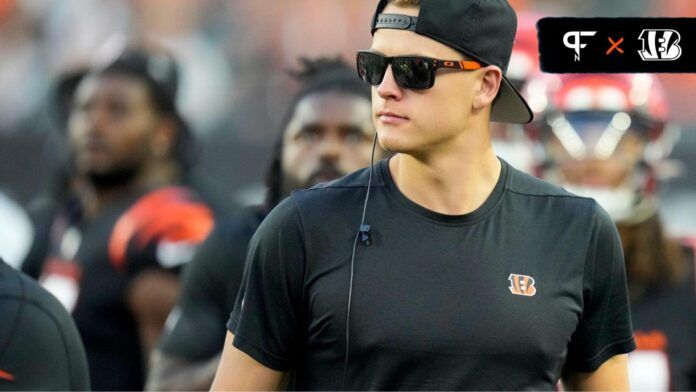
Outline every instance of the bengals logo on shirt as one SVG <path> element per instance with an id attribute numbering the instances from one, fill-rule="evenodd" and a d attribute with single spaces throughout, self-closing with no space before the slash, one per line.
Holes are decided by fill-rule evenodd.
<path id="1" fill-rule="evenodd" d="M 524 296 L 534 296 L 536 293 L 535 280 L 531 276 L 516 274 L 510 274 L 508 279 L 510 282 L 510 286 L 509 288 L 512 294 Z"/>

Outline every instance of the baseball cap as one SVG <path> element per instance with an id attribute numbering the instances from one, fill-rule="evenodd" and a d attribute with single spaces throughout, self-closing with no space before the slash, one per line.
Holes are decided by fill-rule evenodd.
<path id="1" fill-rule="evenodd" d="M 164 51 L 148 51 L 138 48 L 127 49 L 110 63 L 96 69 L 94 73 L 123 73 L 132 75 L 143 79 L 148 83 L 154 94 L 163 99 L 163 103 L 168 111 L 176 112 L 176 97 L 179 79 L 179 72 L 178 65 L 174 58 L 168 53 Z"/>
<path id="2" fill-rule="evenodd" d="M 177 140 L 174 152 L 178 161 L 187 169 L 197 158 L 198 152 L 194 135 L 189 125 L 181 115 L 177 107 L 176 103 L 180 77 L 180 67 L 177 61 L 168 51 L 161 47 L 128 47 L 101 59 L 90 67 L 84 66 L 62 75 L 59 79 L 55 89 L 54 98 L 54 113 L 59 124 L 61 131 L 65 130 L 72 104 L 73 97 L 82 80 L 88 75 L 113 74 L 123 74 L 132 76 L 142 80 L 150 91 L 159 109 L 173 118 L 176 123 L 177 133 Z"/>
<path id="3" fill-rule="evenodd" d="M 172 112 L 182 124 L 184 120 L 179 118 L 176 106 L 176 97 L 179 80 L 179 68 L 177 62 L 169 53 L 162 50 L 148 50 L 140 48 L 127 48 L 106 61 L 100 58 L 101 62 L 91 65 L 86 65 L 67 71 L 59 76 L 55 87 L 54 98 L 58 119 L 63 128 L 67 122 L 74 94 L 84 78 L 91 74 L 114 73 L 122 73 L 137 77 L 145 81 L 155 96 L 157 96 L 167 112 Z"/>
<path id="4" fill-rule="evenodd" d="M 382 11 L 387 4 L 388 0 L 380 0 L 371 23 L 371 33 L 380 28 L 409 30 L 435 40 L 455 49 L 477 60 L 485 65 L 496 65 L 503 71 L 503 75 L 499 94 L 492 104 L 491 121 L 514 123 L 529 123 L 533 117 L 531 110 L 524 99 L 504 74 L 508 66 L 516 33 L 517 19 L 515 12 L 506 0 L 420 0 L 420 11 L 418 17 L 396 14 L 383 14 Z"/>

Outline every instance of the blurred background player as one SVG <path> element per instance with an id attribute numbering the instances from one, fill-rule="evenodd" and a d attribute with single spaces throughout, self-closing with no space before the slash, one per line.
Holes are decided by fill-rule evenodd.
<path id="1" fill-rule="evenodd" d="M 90 390 L 87 361 L 84 348 L 74 322 L 61 304 L 50 294 L 33 280 L 12 268 L 0 258 L 0 314 L 2 318 L 0 327 L 0 391 L 19 390 Z"/>
<path id="2" fill-rule="evenodd" d="M 214 223 L 212 209 L 190 188 L 176 186 L 181 167 L 173 163 L 172 157 L 185 152 L 190 138 L 186 124 L 178 113 L 175 103 L 177 87 L 177 63 L 163 50 L 128 49 L 106 66 L 95 67 L 77 83 L 67 125 L 70 165 L 63 180 L 63 202 L 37 232 L 48 233 L 44 252 L 33 252 L 22 267 L 57 297 L 73 315 L 85 345 L 90 368 L 92 388 L 96 390 L 139 390 L 143 388 L 145 359 L 154 345 L 178 292 L 177 269 L 192 257 L 195 246 L 206 238 Z"/>
<path id="3" fill-rule="evenodd" d="M 302 58 L 300 69 L 291 74 L 303 84 L 287 111 L 266 177 L 267 197 L 264 205 L 249 209 L 245 216 L 220 223 L 199 250 L 185 271 L 181 297 L 171 317 L 172 330 L 165 332 L 158 348 L 153 354 L 147 390 L 208 390 L 214 377 L 226 332 L 225 324 L 233 308 L 241 280 L 248 242 L 265 215 L 294 189 L 307 188 L 317 183 L 334 179 L 369 165 L 375 131 L 371 116 L 370 88 L 357 77 L 354 70 L 339 58 L 320 58 L 312 60 Z M 377 160 L 382 157 L 381 150 L 377 150 Z"/>
<path id="4" fill-rule="evenodd" d="M 537 171 L 544 178 L 560 184 L 571 192 L 596 199 L 610 215 L 619 229 L 623 245 L 637 350 L 629 355 L 630 387 L 637 390 L 696 390 L 696 292 L 694 288 L 694 254 L 691 248 L 667 237 L 660 219 L 657 186 L 664 172 L 665 162 L 675 141 L 675 133 L 668 123 L 669 114 L 665 94 L 658 80 L 647 74 L 625 75 L 588 74 L 584 75 L 549 75 L 530 82 L 532 93 L 546 90 L 546 98 L 530 97 L 530 106 L 540 108 L 536 103 L 547 101 L 545 112 L 528 128 L 529 134 L 543 146 L 544 154 Z"/>

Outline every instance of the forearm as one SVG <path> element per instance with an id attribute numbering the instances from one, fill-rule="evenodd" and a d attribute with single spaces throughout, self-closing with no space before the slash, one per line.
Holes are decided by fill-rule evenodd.
<path id="1" fill-rule="evenodd" d="M 210 389 L 212 383 L 220 360 L 220 354 L 206 360 L 198 361 L 193 361 L 182 358 L 169 355 L 158 350 L 154 350 L 150 360 L 150 369 L 146 386 L 146 390 L 164 391 L 195 390 L 201 391 Z"/>
<path id="2" fill-rule="evenodd" d="M 127 291 L 127 303 L 137 325 L 143 357 L 147 362 L 151 352 L 157 345 L 161 333 L 167 318 L 175 304 L 178 296 L 179 285 L 177 276 L 169 272 L 161 270 L 148 270 L 137 275 L 131 282 Z"/>
<path id="3" fill-rule="evenodd" d="M 234 337 L 229 331 L 225 341 L 223 352 L 211 390 L 217 391 L 238 390 L 243 390 L 247 391 L 256 390 L 281 390 L 287 383 L 287 374 L 266 367 L 232 345 Z"/>
<path id="4" fill-rule="evenodd" d="M 564 376 L 563 383 L 566 390 L 577 391 L 595 391 L 599 390 L 606 391 L 625 391 L 629 389 L 627 365 L 627 354 L 617 355 L 609 359 L 593 372 L 586 373 L 578 372 L 569 373 Z"/>

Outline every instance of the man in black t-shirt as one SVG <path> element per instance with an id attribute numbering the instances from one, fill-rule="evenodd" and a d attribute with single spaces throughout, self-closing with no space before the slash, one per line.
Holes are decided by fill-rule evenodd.
<path id="1" fill-rule="evenodd" d="M 75 324 L 68 313 L 54 297 L 27 276 L 13 269 L 0 259 L 0 339 L 0 390 L 90 390 L 88 368 L 84 348 Z"/>
<path id="2" fill-rule="evenodd" d="M 265 205 L 250 209 L 240 217 L 220 222 L 185 269 L 181 296 L 170 320 L 172 326 L 165 331 L 159 347 L 152 355 L 146 390 L 208 390 L 214 377 L 226 331 L 225 325 L 233 308 L 242 279 L 242 273 L 249 240 L 269 210 L 294 189 L 307 188 L 319 182 L 337 178 L 369 164 L 374 135 L 374 126 L 371 120 L 370 89 L 355 75 L 355 71 L 340 59 L 320 58 L 312 60 L 301 58 L 302 68 L 292 73 L 303 84 L 289 108 L 267 177 L 268 196 Z"/>
<path id="3" fill-rule="evenodd" d="M 286 386 L 300 390 L 371 389 L 456 390 L 462 389 L 551 390 L 562 376 L 569 390 L 627 389 L 626 353 L 634 349 L 621 244 L 611 218 L 591 199 L 580 197 L 518 171 L 494 155 L 488 130 L 490 121 L 527 123 L 532 112 L 502 74 L 508 63 L 515 32 L 515 13 L 505 1 L 381 0 L 372 23 L 373 38 L 371 50 L 357 53 L 358 74 L 372 86 L 373 112 L 380 145 L 398 154 L 336 181 L 293 193 L 271 212 L 251 239 L 242 287 L 228 325 L 229 330 L 213 389 L 276 389 Z"/>

